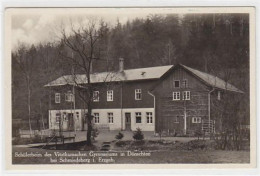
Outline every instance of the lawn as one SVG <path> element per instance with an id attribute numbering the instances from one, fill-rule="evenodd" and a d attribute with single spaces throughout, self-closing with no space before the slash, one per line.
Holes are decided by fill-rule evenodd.
<path id="1" fill-rule="evenodd" d="M 250 157 L 249 159 L 250 151 L 233 151 L 211 150 L 183 150 L 177 149 L 171 150 L 141 151 L 146 153 L 149 156 L 140 156 L 140 151 L 131 152 L 130 156 L 127 151 L 115 152 L 112 151 L 108 152 L 104 152 L 98 151 L 94 153 L 97 156 L 93 157 L 93 153 L 94 152 L 84 151 L 60 150 L 48 150 L 36 148 L 31 148 L 13 147 L 13 164 L 72 164 L 76 163 L 91 164 L 108 164 L 106 163 L 115 164 L 113 163 L 120 164 L 126 163 L 141 164 L 145 164 L 168 163 L 213 163 L 250 163 Z M 42 154 L 44 157 L 29 157 L 29 155 L 25 157 L 21 157 L 21 154 L 25 154 L 25 153 L 29 154 L 33 153 L 38 155 Z M 54 152 L 60 152 L 61 156 L 56 157 Z M 80 152 L 80 156 L 76 156 L 74 155 Z M 47 156 L 43 155 L 47 153 L 46 152 L 50 155 Z M 120 156 L 123 152 L 125 156 Z M 75 158 L 78 158 L 78 160 L 74 161 Z M 67 162 L 63 162 L 65 158 Z M 15 152 L 17 156 L 14 156 Z M 74 156 L 68 156 L 73 154 Z M 111 156 L 110 154 L 115 154 Z M 67 156 L 63 155 L 66 154 Z"/>

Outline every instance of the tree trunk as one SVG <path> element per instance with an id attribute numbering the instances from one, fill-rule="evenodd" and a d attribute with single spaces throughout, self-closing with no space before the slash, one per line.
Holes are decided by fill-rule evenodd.
<path id="1" fill-rule="evenodd" d="M 27 84 L 28 98 L 28 113 L 29 123 L 30 137 L 32 137 L 32 133 L 31 122 L 31 97 L 30 82 L 28 77 L 27 79 Z"/>
<path id="2" fill-rule="evenodd" d="M 87 131 L 87 140 L 86 144 L 89 146 L 93 145 L 92 144 L 91 136 L 92 130 L 92 114 L 91 99 L 90 101 L 89 99 L 90 103 L 88 103 L 88 107 L 87 118 L 87 128 L 88 126 Z"/>

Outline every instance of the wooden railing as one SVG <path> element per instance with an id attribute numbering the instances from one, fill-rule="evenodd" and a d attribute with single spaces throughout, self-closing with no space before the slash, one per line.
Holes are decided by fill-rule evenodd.
<path id="1" fill-rule="evenodd" d="M 204 132 L 209 134 L 210 133 L 215 133 L 215 120 L 202 120 L 202 131 L 204 131 Z"/>

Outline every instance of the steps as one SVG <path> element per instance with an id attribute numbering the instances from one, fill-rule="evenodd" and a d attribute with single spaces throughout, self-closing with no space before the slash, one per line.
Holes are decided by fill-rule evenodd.
<path id="1" fill-rule="evenodd" d="M 206 134 L 215 133 L 215 120 L 202 120 L 202 131 L 206 132 L 204 133 Z"/>

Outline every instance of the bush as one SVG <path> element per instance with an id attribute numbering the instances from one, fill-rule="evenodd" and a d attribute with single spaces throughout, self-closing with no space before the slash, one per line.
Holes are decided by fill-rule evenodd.
<path id="1" fill-rule="evenodd" d="M 99 132 L 97 128 L 93 128 L 91 134 L 93 140 L 96 140 L 94 139 L 98 136 Z"/>
<path id="2" fill-rule="evenodd" d="M 134 132 L 133 137 L 135 140 L 143 140 L 144 138 L 144 136 L 140 128 L 137 128 L 137 131 Z"/>
<path id="3" fill-rule="evenodd" d="M 128 141 L 118 141 L 114 144 L 118 147 L 123 147 L 127 145 L 129 145 L 130 142 Z"/>
<path id="4" fill-rule="evenodd" d="M 203 132 L 201 129 L 198 129 L 196 130 L 194 135 L 195 135 L 196 138 L 197 136 L 199 141 L 199 138 L 203 136 L 204 133 Z"/>
<path id="5" fill-rule="evenodd" d="M 120 131 L 115 137 L 117 140 L 121 140 L 124 136 Z"/>

